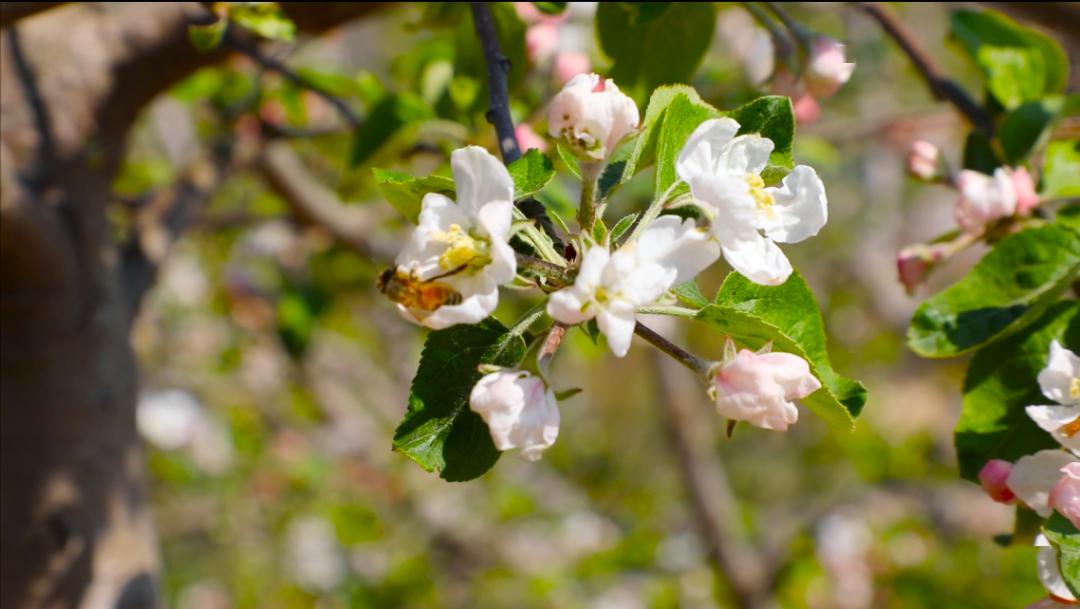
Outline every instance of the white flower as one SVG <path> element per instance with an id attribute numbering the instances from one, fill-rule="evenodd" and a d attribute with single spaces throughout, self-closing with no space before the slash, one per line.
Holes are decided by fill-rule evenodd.
<path id="1" fill-rule="evenodd" d="M 524 371 L 506 370 L 485 375 L 474 387 L 470 396 L 470 407 L 482 417 L 489 429 L 493 442 L 499 451 L 521 448 L 521 457 L 534 462 L 541 457 L 542 452 L 553 445 L 558 436 L 560 417 L 554 392 L 548 388 L 542 379 Z"/>
<path id="2" fill-rule="evenodd" d="M 1080 395 L 1080 357 L 1062 346 L 1055 339 L 1050 346 L 1047 366 L 1039 374 L 1037 378 L 1043 394 L 1059 405 L 1033 405 L 1026 408 L 1027 415 L 1041 428 L 1049 432 L 1062 445 L 1075 451 L 1080 451 Z"/>
<path id="3" fill-rule="evenodd" d="M 997 168 L 992 177 L 972 170 L 961 170 L 957 176 L 956 185 L 961 195 L 955 209 L 955 217 L 959 226 L 967 232 L 978 232 L 988 223 L 1014 214 L 1017 206 L 1017 198 L 1012 178 L 1004 168 Z"/>
<path id="4" fill-rule="evenodd" d="M 593 246 L 586 251 L 574 285 L 551 294 L 547 308 L 549 315 L 562 323 L 577 324 L 595 318 L 613 353 L 620 358 L 629 350 L 636 321 L 636 309 L 655 302 L 674 285 L 690 280 L 719 257 L 719 247 L 691 220 L 681 220 L 674 216 L 663 216 L 651 223 L 638 238 L 624 245 L 613 254 L 604 246 Z"/>
<path id="5" fill-rule="evenodd" d="M 796 243 L 815 235 L 827 221 L 827 201 L 823 184 L 813 169 L 807 166 L 796 166 L 779 187 L 766 187 L 759 173 L 765 168 L 773 146 L 773 141 L 756 134 L 736 136 L 740 124 L 729 118 L 706 120 L 692 133 L 678 158 L 676 167 L 679 178 L 689 184 L 692 195 L 712 216 L 713 234 L 720 243 L 724 257 L 733 268 L 757 284 L 778 285 L 785 282 L 793 268 L 775 242 Z"/>
<path id="6" fill-rule="evenodd" d="M 1061 477 L 1061 469 L 1077 460 L 1075 456 L 1066 451 L 1057 449 L 1048 449 L 1022 457 L 1016 461 L 1007 479 L 1007 485 L 1020 501 L 1044 518 L 1049 517 L 1053 511 L 1048 504 L 1049 495 Z"/>
<path id="7" fill-rule="evenodd" d="M 810 372 L 808 363 L 800 357 L 787 353 L 758 353 L 745 349 L 733 354 L 735 348 L 729 337 L 726 347 L 728 354 L 727 360 L 718 364 L 712 369 L 713 384 L 710 388 L 717 405 L 718 413 L 734 421 L 745 420 L 756 426 L 766 429 L 783 431 L 798 420 L 798 411 L 792 400 L 804 398 L 821 388 L 821 384 Z"/>
<path id="8" fill-rule="evenodd" d="M 579 157 L 591 161 L 603 161 L 611 154 L 622 139 L 638 127 L 640 120 L 639 111 L 633 100 L 621 92 L 611 79 L 604 80 L 595 74 L 579 74 L 570 80 L 552 100 L 548 116 L 550 136 L 563 139 Z"/>
<path id="9" fill-rule="evenodd" d="M 422 306 L 398 303 L 399 311 L 408 319 L 433 329 L 440 329 L 454 325 L 476 323 L 487 317 L 498 305 L 498 286 L 512 281 L 516 273 L 516 259 L 507 241 L 510 237 L 514 191 L 513 181 L 505 167 L 483 148 L 471 146 L 453 151 L 451 162 L 458 203 L 439 193 L 429 193 L 424 196 L 418 224 L 409 241 L 397 258 L 398 272 L 412 273 L 420 281 L 434 280 L 446 285 L 461 296 L 458 304 L 443 304 L 431 310 Z"/>
<path id="10" fill-rule="evenodd" d="M 804 79 L 807 91 L 816 98 L 828 98 L 835 94 L 840 87 L 849 80 L 855 68 L 855 62 L 847 62 L 844 51 L 845 45 L 836 40 L 826 36 L 817 36 L 811 44 L 810 53 Z"/>
<path id="11" fill-rule="evenodd" d="M 1044 535 L 1040 534 L 1035 539 L 1035 546 L 1039 548 L 1037 555 L 1038 578 L 1054 600 L 1073 602 L 1077 600 L 1066 584 L 1060 570 L 1058 562 L 1058 552 L 1051 545 Z"/>
<path id="12" fill-rule="evenodd" d="M 204 417 L 201 404 L 191 393 L 176 389 L 148 393 L 139 399 L 136 412 L 136 425 L 139 432 L 146 440 L 162 450 L 177 450 L 190 444 L 196 435 Z"/>

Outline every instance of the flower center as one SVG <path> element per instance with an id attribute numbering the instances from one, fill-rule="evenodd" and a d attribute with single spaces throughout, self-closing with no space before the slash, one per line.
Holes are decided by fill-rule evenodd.
<path id="1" fill-rule="evenodd" d="M 750 187 L 750 193 L 756 203 L 758 209 L 762 211 L 769 210 L 774 203 L 774 197 L 766 191 L 764 182 L 760 175 L 753 174 L 747 176 L 747 182 Z"/>
<path id="2" fill-rule="evenodd" d="M 596 302 L 601 304 L 606 303 L 609 299 L 609 295 L 606 289 L 602 286 L 596 288 L 595 293 L 595 298 Z"/>
<path id="3" fill-rule="evenodd" d="M 1075 377 L 1071 379 L 1069 391 L 1070 396 L 1072 399 L 1076 399 L 1080 398 L 1080 377 Z"/>
<path id="4" fill-rule="evenodd" d="M 1080 430 L 1080 416 L 1067 423 L 1059 429 L 1061 433 L 1070 438 L 1076 435 Z"/>
<path id="5" fill-rule="evenodd" d="M 434 236 L 435 240 L 446 244 L 446 248 L 439 258 L 439 266 L 443 269 L 448 271 L 458 269 L 465 266 L 477 268 L 484 266 L 489 260 L 488 251 L 488 243 L 484 240 L 473 237 L 460 226 L 456 224 L 452 224 L 447 231 L 438 233 Z"/>

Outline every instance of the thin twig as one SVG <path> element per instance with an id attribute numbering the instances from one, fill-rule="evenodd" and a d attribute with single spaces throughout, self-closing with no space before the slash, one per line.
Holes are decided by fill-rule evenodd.
<path id="1" fill-rule="evenodd" d="M 636 334 L 676 360 L 685 367 L 699 374 L 705 374 L 711 366 L 710 362 L 690 353 L 666 339 L 638 321 L 634 330 Z"/>
<path id="2" fill-rule="evenodd" d="M 993 122 L 982 106 L 976 102 L 954 81 L 946 76 L 921 46 L 907 27 L 893 15 L 891 11 L 878 3 L 867 2 L 859 4 L 860 8 L 872 18 L 876 20 L 882 28 L 900 47 L 926 82 L 935 99 L 949 102 L 967 118 L 975 128 L 988 135 L 992 134 L 994 130 Z"/>
<path id="3" fill-rule="evenodd" d="M 521 152 L 516 137 L 514 125 L 510 112 L 508 86 L 508 75 L 512 65 L 508 58 L 502 53 L 489 3 L 485 2 L 470 2 L 475 29 L 483 50 L 487 69 L 489 90 L 489 108 L 486 118 L 495 128 L 500 151 L 506 165 L 521 157 Z"/>
<path id="4" fill-rule="evenodd" d="M 323 88 L 309 79 L 297 73 L 280 61 L 261 52 L 255 43 L 245 40 L 230 31 L 226 33 L 225 43 L 251 59 L 257 64 L 263 68 L 277 73 L 298 87 L 309 90 L 322 98 L 335 108 L 345 121 L 353 128 L 359 127 L 363 121 L 344 100 Z"/>
<path id="5" fill-rule="evenodd" d="M 541 346 L 537 356 L 537 362 L 538 366 L 542 372 L 546 373 L 551 360 L 558 349 L 567 331 L 567 326 L 560 322 L 556 322 L 550 329 Z"/>

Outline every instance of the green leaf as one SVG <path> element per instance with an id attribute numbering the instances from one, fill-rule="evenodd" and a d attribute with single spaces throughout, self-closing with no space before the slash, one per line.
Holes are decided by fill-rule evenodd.
<path id="1" fill-rule="evenodd" d="M 548 15 L 557 15 L 563 12 L 566 8 L 568 2 L 533 2 L 532 4 L 541 12 Z"/>
<path id="2" fill-rule="evenodd" d="M 966 138 L 963 155 L 963 167 L 987 174 L 992 174 L 996 168 L 1002 164 L 994 150 L 991 140 L 985 135 L 977 131 L 971 131 Z"/>
<path id="3" fill-rule="evenodd" d="M 1049 198 L 1080 197 L 1080 140 L 1063 140 L 1050 142 L 1047 149 L 1045 157 L 1041 191 L 1042 196 Z"/>
<path id="4" fill-rule="evenodd" d="M 1006 115 L 998 131 L 998 135 L 1007 163 L 1014 166 L 1026 160 L 1041 138 L 1060 114 L 1065 104 L 1065 98 L 1061 96 L 1049 96 L 1041 100 L 1024 103 Z"/>
<path id="5" fill-rule="evenodd" d="M 987 88 L 1002 106 L 1011 110 L 1026 102 L 1039 100 L 1045 94 L 1062 92 L 1068 80 L 1068 60 L 1061 47 L 1051 38 L 1034 30 L 1023 27 L 1001 13 L 990 10 L 981 11 L 959 10 L 951 15 L 951 34 L 975 61 L 987 79 Z"/>
<path id="6" fill-rule="evenodd" d="M 1070 591 L 1076 596 L 1080 596 L 1080 533 L 1070 521 L 1059 513 L 1055 511 L 1042 529 L 1051 545 L 1058 551 L 1058 565 L 1063 579 Z"/>
<path id="7" fill-rule="evenodd" d="M 541 191 L 555 175 L 554 164 L 550 158 L 535 149 L 530 149 L 521 157 L 508 166 L 508 170 L 514 182 L 515 188 L 515 200 L 524 199 Z"/>
<path id="8" fill-rule="evenodd" d="M 189 40 L 197 50 L 205 52 L 211 51 L 219 47 L 223 39 L 228 23 L 226 19 L 219 19 L 213 23 L 204 25 L 188 25 Z"/>
<path id="9" fill-rule="evenodd" d="M 365 121 L 355 132 L 350 158 L 350 167 L 357 167 L 369 160 L 401 130 L 433 117 L 433 113 L 420 97 L 410 93 L 400 93 L 385 97 L 376 104 Z"/>
<path id="10" fill-rule="evenodd" d="M 812 372 L 821 382 L 824 387 L 802 400 L 803 404 L 834 426 L 851 429 L 866 400 L 866 390 L 860 383 L 837 374 L 833 369 L 828 357 L 824 324 L 812 293 L 800 274 L 796 272 L 781 286 L 763 286 L 753 283 L 738 273 L 730 273 L 721 288 L 715 303 L 701 309 L 695 318 L 722 334 L 729 335 L 751 348 L 757 349 L 772 341 L 775 350 L 792 353 L 806 359 Z"/>
<path id="11" fill-rule="evenodd" d="M 580 163 L 578 160 L 568 148 L 560 143 L 555 146 L 560 159 L 571 174 L 581 180 L 581 174 Z"/>
<path id="12" fill-rule="evenodd" d="M 628 93 L 640 101 L 648 92 L 661 85 L 688 81 L 695 72 L 711 42 L 715 25 L 715 8 L 713 3 L 677 2 L 665 7 L 657 6 L 664 3 L 637 3 L 605 2 L 598 5 L 596 19 L 598 39 L 604 53 L 614 61 L 610 76 Z"/>
<path id="13" fill-rule="evenodd" d="M 924 302 L 917 309 L 908 330 L 907 337 L 910 348 L 922 356 L 935 358 L 961 355 L 987 343 L 1004 337 L 1038 318 L 1047 307 L 1058 299 L 1080 271 L 1080 239 L 1076 230 L 1056 223 L 1041 227 L 1033 228 L 1005 237 L 960 281 Z"/>
<path id="14" fill-rule="evenodd" d="M 710 304 L 708 299 L 704 296 L 695 280 L 692 280 L 675 286 L 671 291 L 680 301 L 694 308 L 699 309 Z"/>
<path id="15" fill-rule="evenodd" d="M 455 186 L 453 180 L 447 177 L 434 175 L 421 178 L 417 178 L 405 173 L 377 168 L 372 169 L 375 182 L 383 196 L 407 219 L 412 223 L 417 223 L 424 195 L 431 192 L 441 193 L 452 198 L 455 194 Z"/>
<path id="16" fill-rule="evenodd" d="M 610 235 L 610 240 L 613 245 L 619 244 L 619 240 L 633 225 L 639 216 L 639 213 L 633 213 L 625 216 L 618 221 L 611 230 Z"/>
<path id="17" fill-rule="evenodd" d="M 241 26 L 256 33 L 264 38 L 288 41 L 295 40 L 296 26 L 284 13 L 276 2 L 265 2 L 263 3 L 229 3 L 229 18 Z"/>
<path id="18" fill-rule="evenodd" d="M 1050 434 L 1039 428 L 1024 412 L 1027 405 L 1046 403 L 1036 379 L 1038 374 L 1046 365 L 1050 341 L 1055 339 L 1070 344 L 1080 344 L 1080 306 L 1075 302 L 1060 302 L 1047 310 L 1040 319 L 1023 331 L 978 351 L 972 359 L 965 381 L 962 413 L 954 431 L 961 477 L 977 482 L 978 473 L 988 460 L 998 458 L 1011 461 L 1042 449 L 1056 447 L 1057 443 Z"/>
<path id="19" fill-rule="evenodd" d="M 659 194 L 665 192 L 678 178 L 676 172 L 676 161 L 687 139 L 700 124 L 710 118 L 715 118 L 714 113 L 707 108 L 693 103 L 686 95 L 680 94 L 675 97 L 665 111 L 663 121 L 660 126 L 656 146 L 656 160 L 655 193 Z"/>
<path id="20" fill-rule="evenodd" d="M 601 333 L 595 318 L 589 320 L 585 323 L 578 326 L 582 331 L 594 344 L 598 344 Z"/>
<path id="21" fill-rule="evenodd" d="M 685 96 L 694 106 L 700 106 L 709 110 L 710 117 L 719 117 L 723 115 L 720 111 L 703 101 L 697 91 L 692 87 L 685 85 L 660 86 L 653 91 L 647 104 L 645 114 L 632 150 L 624 165 L 622 179 L 623 183 L 628 180 L 640 169 L 646 167 L 654 162 L 656 147 L 660 132 L 659 128 L 668 108 L 674 100 L 680 96 Z"/>
<path id="22" fill-rule="evenodd" d="M 740 124 L 739 134 L 756 133 L 773 141 L 774 147 L 769 159 L 769 163 L 762 173 L 762 177 L 767 184 L 773 184 L 780 181 L 793 167 L 792 151 L 795 129 L 795 119 L 790 99 L 783 96 L 768 96 L 761 97 L 727 113 Z"/>
<path id="23" fill-rule="evenodd" d="M 428 471 L 439 471 L 442 478 L 451 481 L 465 481 L 478 477 L 491 468 L 500 456 L 481 417 L 469 408 L 469 397 L 473 387 L 482 376 L 477 368 L 481 363 L 510 367 L 517 366 L 525 354 L 525 342 L 520 336 L 512 335 L 495 318 L 489 318 L 478 324 L 457 326 L 433 332 L 428 336 L 412 386 L 407 411 L 395 434 L 393 446 Z"/>

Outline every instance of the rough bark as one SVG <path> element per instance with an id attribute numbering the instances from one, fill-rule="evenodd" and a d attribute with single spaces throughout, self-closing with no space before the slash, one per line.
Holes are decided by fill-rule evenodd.
<path id="1" fill-rule="evenodd" d="M 19 21 L 0 35 L 0 347 L 0 606 L 7 608 L 129 608 L 157 606 L 158 555 L 146 499 L 142 455 L 134 425 L 136 368 L 127 338 L 135 305 L 123 280 L 124 260 L 112 238 L 105 209 L 130 129 L 139 111 L 155 96 L 182 77 L 223 57 L 223 53 L 198 54 L 185 36 L 188 19 L 205 11 L 196 3 L 68 5 Z M 336 6 L 324 11 L 309 3 L 297 25 L 321 30 L 373 10 L 373 5 Z"/>

